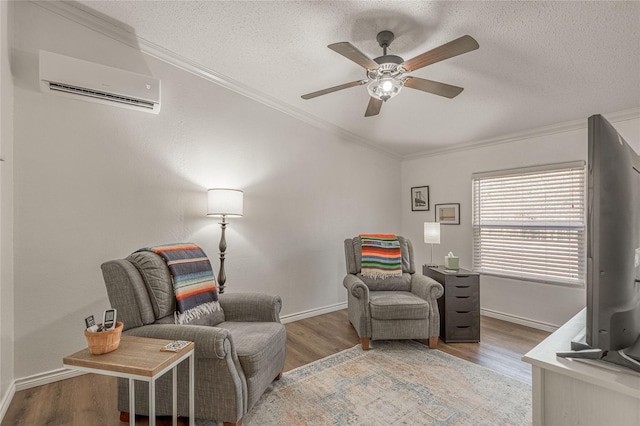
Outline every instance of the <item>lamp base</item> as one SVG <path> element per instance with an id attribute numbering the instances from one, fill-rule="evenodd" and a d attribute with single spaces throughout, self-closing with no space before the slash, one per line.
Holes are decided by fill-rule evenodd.
<path id="1" fill-rule="evenodd" d="M 427 262 L 427 267 L 437 267 L 440 265 L 433 263 L 433 244 L 430 244 L 431 248 L 430 258 L 430 262 L 428 264 Z"/>
<path id="2" fill-rule="evenodd" d="M 220 223 L 221 227 L 221 237 L 219 245 L 220 267 L 218 277 L 218 290 L 219 294 L 223 294 L 225 289 L 226 277 L 224 266 L 225 254 L 227 246 L 225 236 L 225 230 L 227 224 L 225 220 L 225 215 L 223 215 Z"/>

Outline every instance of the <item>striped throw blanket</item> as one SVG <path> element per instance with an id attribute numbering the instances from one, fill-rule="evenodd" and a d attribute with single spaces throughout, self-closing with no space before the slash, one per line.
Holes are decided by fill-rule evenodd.
<path id="1" fill-rule="evenodd" d="M 175 324 L 186 324 L 206 314 L 220 310 L 217 289 L 211 265 L 205 253 L 199 246 L 189 243 L 180 243 L 146 248 L 138 251 L 150 251 L 159 255 L 166 262 L 172 277 L 176 301 Z"/>
<path id="2" fill-rule="evenodd" d="M 362 250 L 362 259 L 361 272 L 362 276 L 373 279 L 384 279 L 390 277 L 402 277 L 402 258 L 400 244 L 395 234 L 360 234 Z"/>

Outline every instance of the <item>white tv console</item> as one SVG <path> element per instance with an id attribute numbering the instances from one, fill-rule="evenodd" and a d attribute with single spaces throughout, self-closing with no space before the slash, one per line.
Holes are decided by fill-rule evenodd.
<path id="1" fill-rule="evenodd" d="M 608 425 L 640 425 L 640 374 L 622 367 L 604 362 L 588 361 L 556 357 L 556 351 L 570 351 L 570 341 L 585 327 L 586 309 L 584 309 L 524 356 L 522 360 L 532 365 L 533 426 Z"/>

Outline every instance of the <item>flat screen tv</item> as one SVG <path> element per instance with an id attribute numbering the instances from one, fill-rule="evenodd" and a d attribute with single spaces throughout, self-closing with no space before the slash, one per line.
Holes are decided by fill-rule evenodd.
<path id="1" fill-rule="evenodd" d="M 588 162 L 587 277 L 586 326 L 584 332 L 571 343 L 572 351 L 558 354 L 565 357 L 598 359 L 640 371 L 640 157 L 607 120 L 599 114 L 588 118 Z"/>

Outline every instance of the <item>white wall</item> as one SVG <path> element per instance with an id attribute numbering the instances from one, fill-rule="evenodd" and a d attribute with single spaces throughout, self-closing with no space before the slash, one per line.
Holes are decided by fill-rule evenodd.
<path id="1" fill-rule="evenodd" d="M 0 2 L 0 159 L 5 160 L 0 163 L 0 419 L 4 407 L 8 406 L 8 398 L 12 397 L 11 388 L 14 377 L 14 326 L 12 262 L 13 244 L 12 218 L 13 202 L 12 190 L 13 182 L 12 174 L 13 164 L 13 87 L 9 59 L 10 25 L 9 19 L 10 7 L 8 2 Z M 3 399 L 7 404 L 2 404 Z"/>
<path id="2" fill-rule="evenodd" d="M 98 314 L 109 307 L 99 265 L 109 259 L 124 257 L 139 247 L 177 241 L 191 241 L 201 245 L 216 265 L 220 229 L 217 220 L 205 217 L 206 188 L 218 186 L 245 190 L 245 217 L 232 220 L 227 233 L 227 292 L 260 291 L 283 296 L 283 316 L 346 302 L 346 294 L 341 282 L 345 273 L 342 239 L 365 231 L 398 232 L 400 228 L 400 161 L 319 130 L 277 111 L 148 56 L 30 3 L 15 4 L 15 189 L 15 376 L 22 377 L 62 367 L 62 356 L 86 346 L 82 332 L 84 316 Z M 148 72 L 162 80 L 162 110 L 154 115 L 42 94 L 38 89 L 38 49 L 51 51 L 138 72 Z"/>
<path id="3" fill-rule="evenodd" d="M 450 251 L 459 256 L 462 268 L 472 269 L 471 177 L 472 173 L 579 160 L 587 161 L 587 131 L 585 118 L 583 128 L 523 138 L 507 143 L 403 161 L 402 167 L 402 224 L 403 234 L 413 240 L 418 258 L 424 263 L 429 259 L 429 247 L 422 242 L 423 221 L 434 221 L 434 205 L 444 203 L 460 203 L 461 225 L 441 225 L 441 244 L 434 246 L 434 263 L 444 264 L 443 257 Z M 481 279 L 481 308 L 484 313 L 549 329 L 560 326 L 586 305 L 586 294 L 584 288 L 579 289 L 483 275 Z M 425 185 L 430 186 L 431 208 L 429 212 L 410 212 L 410 187 Z M 630 143 L 635 143 L 640 153 L 640 119 L 635 119 L 613 123 Z"/>

